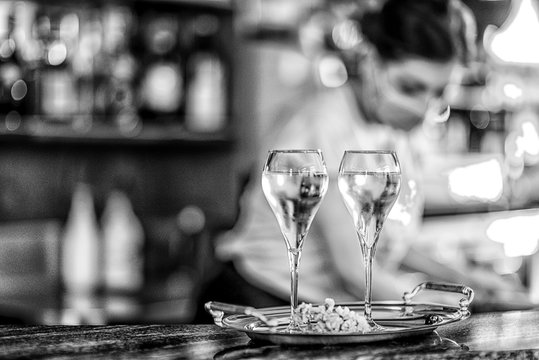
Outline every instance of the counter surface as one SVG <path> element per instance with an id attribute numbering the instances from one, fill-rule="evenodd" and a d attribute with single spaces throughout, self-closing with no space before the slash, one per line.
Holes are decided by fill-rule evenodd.
<path id="1" fill-rule="evenodd" d="M 215 325 L 138 325 L 94 326 L 0 326 L 0 358 L 14 358 L 67 359 L 75 356 L 79 359 L 115 359 L 119 358 L 134 359 L 146 358 L 175 359 L 335 359 L 381 358 L 400 359 L 488 359 L 492 358 L 513 359 L 539 359 L 539 310 L 476 314 L 461 322 L 441 327 L 436 331 L 427 335 L 379 343 L 314 348 L 286 347 L 253 342 L 242 332 L 222 329 Z"/>

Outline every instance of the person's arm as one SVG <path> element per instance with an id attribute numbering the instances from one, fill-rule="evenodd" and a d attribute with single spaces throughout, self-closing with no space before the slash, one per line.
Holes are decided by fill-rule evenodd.
<path id="1" fill-rule="evenodd" d="M 498 274 L 494 270 L 477 267 L 472 267 L 464 265 L 457 265 L 453 266 L 439 262 L 432 258 L 432 254 L 428 254 L 411 247 L 403 259 L 402 264 L 410 271 L 420 272 L 425 274 L 425 278 L 431 281 L 437 281 L 453 283 L 460 283 L 471 287 L 476 292 L 475 303 L 498 303 L 499 306 L 506 306 L 525 307 L 531 305 L 527 292 L 523 285 L 518 281 L 513 278 L 505 278 Z"/>

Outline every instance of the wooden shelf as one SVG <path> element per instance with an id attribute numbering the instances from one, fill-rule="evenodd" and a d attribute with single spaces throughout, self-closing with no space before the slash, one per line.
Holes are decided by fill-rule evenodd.
<path id="1" fill-rule="evenodd" d="M 159 145 L 169 145 L 191 147 L 202 147 L 207 148 L 227 146 L 234 142 L 230 131 L 226 129 L 214 132 L 196 132 L 190 131 L 180 124 L 153 122 L 144 122 L 133 129 L 127 130 L 122 130 L 117 126 L 97 121 L 83 123 L 78 125 L 74 122 L 58 122 L 44 121 L 38 118 L 23 120 L 22 125 L 13 130 L 9 130 L 4 123 L 0 125 L 0 142 L 24 142 L 60 144 L 87 145 L 131 145 L 136 146 Z"/>
<path id="2" fill-rule="evenodd" d="M 177 5 L 187 5 L 201 7 L 228 10 L 232 9 L 232 0 L 126 0 L 128 1 L 142 3 L 165 3 Z"/>
<path id="3" fill-rule="evenodd" d="M 126 5 L 135 4 L 162 5 L 181 6 L 186 6 L 207 9 L 222 10 L 229 11 L 233 9 L 232 0 L 113 0 L 109 3 L 116 4 L 128 4 Z M 65 5 L 82 3 L 87 4 L 89 3 L 84 0 L 55 0 L 49 1 L 41 0 L 37 0 L 38 4 L 40 2 L 48 4 L 54 4 Z M 98 4 L 103 3 L 99 0 L 93 0 L 93 4 Z"/>

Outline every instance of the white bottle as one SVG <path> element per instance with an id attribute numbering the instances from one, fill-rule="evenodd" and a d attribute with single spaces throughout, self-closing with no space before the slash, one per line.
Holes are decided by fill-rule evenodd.
<path id="1" fill-rule="evenodd" d="M 90 188 L 87 184 L 81 183 L 76 186 L 74 191 L 70 210 L 64 230 L 62 240 L 62 274 L 66 292 L 68 294 L 83 298 L 88 297 L 96 290 L 99 284 L 99 248 L 100 246 L 99 231 L 94 208 L 94 203 Z"/>
<path id="2" fill-rule="evenodd" d="M 225 70 L 222 62 L 215 54 L 204 52 L 195 54 L 189 63 L 189 66 L 193 72 L 193 77 L 189 85 L 186 102 L 186 126 L 190 131 L 201 132 L 213 132 L 223 130 L 226 107 L 226 81 L 224 73 Z"/>
<path id="3" fill-rule="evenodd" d="M 129 293 L 137 292 L 143 285 L 143 256 L 144 234 L 142 225 L 134 212 L 129 198 L 122 192 L 115 190 L 109 194 L 103 215 L 102 222 L 104 250 L 104 280 L 106 290 L 110 292 Z"/>

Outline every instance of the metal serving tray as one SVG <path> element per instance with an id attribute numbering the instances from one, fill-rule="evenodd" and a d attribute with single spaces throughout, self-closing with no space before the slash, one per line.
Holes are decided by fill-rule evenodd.
<path id="1" fill-rule="evenodd" d="M 406 292 L 403 296 L 403 301 L 372 302 L 372 312 L 374 320 L 383 327 L 383 331 L 360 333 L 362 332 L 290 332 L 287 328 L 289 321 L 290 311 L 289 307 L 274 307 L 257 309 L 242 306 L 212 302 L 205 303 L 206 310 L 213 316 L 215 324 L 223 328 L 236 330 L 244 332 L 253 340 L 286 345 L 327 345 L 376 342 L 430 333 L 439 327 L 467 319 L 470 315 L 469 306 L 473 299 L 473 290 L 465 285 L 446 284 L 428 282 L 417 285 L 411 292 Z M 423 290 L 430 290 L 452 292 L 462 294 L 466 296 L 460 300 L 458 306 L 454 306 L 431 303 L 414 303 L 411 299 Z M 347 306 L 355 312 L 363 313 L 364 307 L 363 301 L 351 303 L 339 303 L 335 305 Z M 278 325 L 270 326 L 266 324 L 264 317 Z"/>

